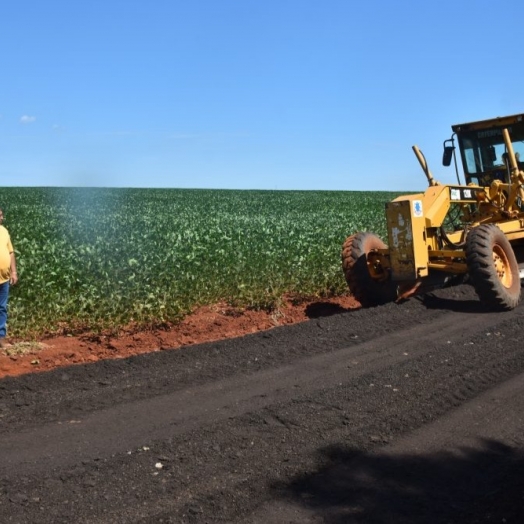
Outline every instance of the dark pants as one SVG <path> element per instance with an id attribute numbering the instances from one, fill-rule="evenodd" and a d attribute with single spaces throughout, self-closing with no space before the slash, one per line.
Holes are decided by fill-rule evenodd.
<path id="1" fill-rule="evenodd" d="M 7 308 L 8 299 L 9 291 L 9 281 L 6 282 L 0 285 L 0 339 L 6 337 Z"/>

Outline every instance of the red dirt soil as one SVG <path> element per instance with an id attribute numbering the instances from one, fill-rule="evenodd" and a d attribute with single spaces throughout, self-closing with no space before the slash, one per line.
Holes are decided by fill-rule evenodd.
<path id="1" fill-rule="evenodd" d="M 85 333 L 78 336 L 61 336 L 43 339 L 30 350 L 22 354 L 6 354 L 5 350 L 0 353 L 0 378 L 53 369 L 60 367 L 109 359 L 123 358 L 138 354 L 177 348 L 185 346 L 237 337 L 283 325 L 287 325 L 360 307 L 359 303 L 352 297 L 343 296 L 327 299 L 297 303 L 290 299 L 284 300 L 280 308 L 271 312 L 240 309 L 221 303 L 211 306 L 201 307 L 188 316 L 180 323 L 169 328 L 143 331 L 124 332 L 118 335 Z M 15 350 L 17 340 L 10 340 Z"/>

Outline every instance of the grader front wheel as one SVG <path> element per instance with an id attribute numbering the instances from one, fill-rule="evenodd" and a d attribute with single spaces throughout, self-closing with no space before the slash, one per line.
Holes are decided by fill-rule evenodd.
<path id="1" fill-rule="evenodd" d="M 342 247 L 342 265 L 345 278 L 351 292 L 358 301 L 364 306 L 374 306 L 396 300 L 396 287 L 391 281 L 387 272 L 381 265 L 378 256 L 374 256 L 377 250 L 388 247 L 373 233 L 361 232 L 348 237 Z"/>
<path id="2" fill-rule="evenodd" d="M 495 224 L 485 224 L 474 228 L 468 235 L 466 241 L 466 260 L 471 281 L 482 303 L 494 310 L 509 310 L 514 308 L 519 304 L 521 294 L 519 270 L 518 265 L 512 246 L 502 231 Z"/>

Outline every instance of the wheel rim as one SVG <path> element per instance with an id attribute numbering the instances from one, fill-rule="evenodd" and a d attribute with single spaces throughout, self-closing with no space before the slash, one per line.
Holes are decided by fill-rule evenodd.
<path id="1" fill-rule="evenodd" d="M 388 273 L 384 269 L 376 253 L 370 252 L 367 258 L 367 263 L 368 271 L 372 279 L 378 282 L 383 282 L 388 280 Z"/>
<path id="2" fill-rule="evenodd" d="M 510 264 L 505 252 L 499 245 L 495 245 L 493 249 L 493 257 L 494 267 L 498 277 L 503 286 L 507 288 L 510 288 L 512 284 L 512 274 Z"/>

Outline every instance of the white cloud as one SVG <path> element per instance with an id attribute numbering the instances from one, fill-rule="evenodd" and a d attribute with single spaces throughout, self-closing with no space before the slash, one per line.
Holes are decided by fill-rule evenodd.
<path id="1" fill-rule="evenodd" d="M 35 116 L 23 115 L 20 119 L 20 123 L 23 124 L 28 124 L 32 123 L 36 121 L 36 117 Z"/>

